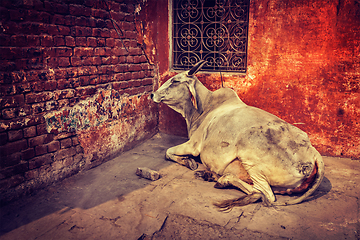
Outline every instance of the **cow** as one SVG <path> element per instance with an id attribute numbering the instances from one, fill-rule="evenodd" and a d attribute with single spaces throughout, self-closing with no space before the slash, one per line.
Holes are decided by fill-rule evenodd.
<path id="1" fill-rule="evenodd" d="M 181 114 L 186 119 L 189 140 L 182 144 L 167 149 L 165 159 L 174 161 L 195 171 L 198 165 L 195 159 L 199 157 L 206 170 L 195 172 L 196 176 L 208 181 L 216 181 L 215 188 L 221 188 L 232 186 L 242 190 L 246 195 L 239 198 L 221 201 L 213 204 L 223 210 L 229 210 L 233 207 L 246 205 L 261 200 L 265 206 L 281 206 L 297 204 L 303 201 L 313 193 L 318 188 L 324 177 L 324 164 L 321 155 L 311 144 L 307 134 L 298 128 L 288 123 L 274 115 L 258 108 L 246 105 L 231 88 L 221 88 L 213 92 L 209 90 L 194 76 L 206 62 L 201 60 L 189 70 L 178 74 L 168 80 L 156 91 L 150 94 L 150 98 L 156 103 L 162 102 Z M 283 202 L 276 201 L 274 193 L 287 194 L 302 193 L 302 195 Z"/>

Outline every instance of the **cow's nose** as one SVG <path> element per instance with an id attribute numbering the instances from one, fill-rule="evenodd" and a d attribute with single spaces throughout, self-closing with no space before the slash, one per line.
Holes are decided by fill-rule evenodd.
<path id="1" fill-rule="evenodd" d="M 154 94 L 152 93 L 150 95 L 150 97 L 153 101 L 153 98 Z"/>

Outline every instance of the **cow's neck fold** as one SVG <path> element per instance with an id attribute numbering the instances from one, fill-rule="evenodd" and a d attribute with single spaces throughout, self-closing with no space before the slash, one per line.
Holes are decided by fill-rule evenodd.
<path id="1" fill-rule="evenodd" d="M 193 123 L 200 117 L 203 112 L 203 108 L 204 104 L 209 97 L 211 96 L 212 92 L 207 89 L 197 78 L 196 80 L 195 87 L 196 93 L 197 109 L 195 108 L 191 102 L 191 99 L 190 99 L 186 109 L 185 109 L 184 113 L 187 125 L 187 128 L 189 136 L 189 138 L 194 130 L 193 127 Z"/>

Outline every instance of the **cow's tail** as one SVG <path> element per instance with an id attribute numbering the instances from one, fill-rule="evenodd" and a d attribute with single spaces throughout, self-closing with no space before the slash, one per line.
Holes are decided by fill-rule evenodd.
<path id="1" fill-rule="evenodd" d="M 248 195 L 243 196 L 239 198 L 234 199 L 224 200 L 220 202 L 214 203 L 213 204 L 221 210 L 219 211 L 228 211 L 237 206 L 243 206 L 256 202 L 262 198 L 264 199 L 263 196 L 263 194 L 259 192 L 255 192 Z"/>
<path id="2" fill-rule="evenodd" d="M 302 195 L 299 197 L 295 199 L 284 202 L 275 202 L 271 205 L 280 206 L 292 205 L 300 203 L 303 201 L 312 194 L 314 193 L 321 183 L 324 177 L 325 169 L 324 163 L 320 154 L 317 154 L 316 156 L 315 163 L 315 167 L 317 167 L 317 171 L 316 176 L 313 183 L 309 189 Z"/>

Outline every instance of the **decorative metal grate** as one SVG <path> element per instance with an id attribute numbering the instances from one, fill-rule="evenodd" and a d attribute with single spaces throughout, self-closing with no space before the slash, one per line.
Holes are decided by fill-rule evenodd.
<path id="1" fill-rule="evenodd" d="M 249 4 L 249 0 L 174 0 L 173 9 L 173 69 L 188 69 L 200 60 L 205 60 L 208 62 L 202 69 L 208 71 L 215 71 L 236 72 L 245 73 L 247 65 L 248 14 Z"/>

